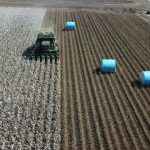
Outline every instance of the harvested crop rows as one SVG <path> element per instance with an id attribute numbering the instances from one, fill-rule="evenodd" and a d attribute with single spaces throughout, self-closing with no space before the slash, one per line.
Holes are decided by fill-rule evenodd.
<path id="1" fill-rule="evenodd" d="M 0 73 L 0 140 L 0 149 L 51 149 L 59 149 L 60 133 L 60 63 L 51 62 L 49 61 L 46 66 L 44 61 L 40 62 L 40 60 L 36 61 L 29 61 L 22 57 L 23 52 L 27 49 L 36 38 L 37 31 L 38 31 L 42 23 L 45 12 L 45 9 L 19 8 L 0 8 L 0 18 L 1 22 L 0 27 Z"/>
<path id="2" fill-rule="evenodd" d="M 0 97 L 0 148 L 5 149 L 70 149 L 90 149 L 94 150 L 103 149 L 129 149 L 148 150 L 150 146 L 150 111 L 148 106 L 150 105 L 150 87 L 140 87 L 137 83 L 139 72 L 143 70 L 150 70 L 150 25 L 135 15 L 128 15 L 109 13 L 104 13 L 94 10 L 59 10 L 53 9 L 45 11 L 45 9 L 13 8 L 0 8 L 0 18 L 1 22 L 0 27 Z M 61 57 L 57 64 L 48 62 L 48 65 L 43 61 L 32 61 L 22 58 L 22 54 L 31 44 L 35 40 L 37 32 L 40 26 L 54 30 L 58 39 Z M 117 60 L 117 72 L 114 74 L 105 74 L 98 72 L 99 63 L 102 58 L 113 58 Z M 77 27 L 75 31 L 63 31 L 66 20 L 76 21 Z"/>
<path id="3" fill-rule="evenodd" d="M 61 84 L 62 88 L 61 97 L 61 149 L 124 149 L 148 149 L 150 146 L 150 111 L 148 106 L 150 105 L 150 88 L 139 87 L 137 83 L 139 72 L 143 70 L 150 70 L 149 47 L 150 26 L 135 15 L 123 15 L 107 13 L 100 13 L 97 11 L 85 11 L 65 10 L 63 11 L 46 11 L 47 19 L 53 14 L 56 16 L 54 23 L 57 27 L 57 34 L 59 38 L 61 53 Z M 96 71 L 102 58 L 113 58 L 117 60 L 117 72 L 114 74 L 103 74 Z M 72 20 L 77 23 L 77 27 L 75 31 L 66 32 L 62 30 L 67 20 Z"/>

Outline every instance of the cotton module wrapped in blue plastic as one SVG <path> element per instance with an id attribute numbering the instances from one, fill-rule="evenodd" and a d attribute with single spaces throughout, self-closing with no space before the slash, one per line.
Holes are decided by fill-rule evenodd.
<path id="1" fill-rule="evenodd" d="M 116 71 L 116 60 L 112 59 L 104 59 L 101 61 L 100 68 L 102 72 L 107 72 L 110 73 L 108 72 L 112 73 Z"/>
<path id="2" fill-rule="evenodd" d="M 142 71 L 140 74 L 140 81 L 142 84 L 143 85 L 150 85 L 150 71 Z"/>
<path id="3" fill-rule="evenodd" d="M 74 30 L 76 26 L 75 23 L 76 22 L 68 22 L 70 21 L 66 22 L 66 29 L 73 30 Z"/>

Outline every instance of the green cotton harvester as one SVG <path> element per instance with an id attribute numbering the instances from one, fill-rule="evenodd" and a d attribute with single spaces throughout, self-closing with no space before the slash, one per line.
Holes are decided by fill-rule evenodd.
<path id="1" fill-rule="evenodd" d="M 33 57 L 31 58 L 37 60 L 39 57 L 42 62 L 42 59 L 46 59 L 44 60 L 50 59 L 52 61 L 54 58 L 56 63 L 59 58 L 59 54 L 58 43 L 56 42 L 56 38 L 54 32 L 49 29 L 41 29 L 39 33 L 37 34 L 37 38 L 35 44 L 33 44 L 31 52 L 31 55 L 29 56 Z"/>

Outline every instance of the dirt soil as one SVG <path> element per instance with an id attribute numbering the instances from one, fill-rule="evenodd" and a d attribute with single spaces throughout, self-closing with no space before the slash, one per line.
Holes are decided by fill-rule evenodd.
<path id="1" fill-rule="evenodd" d="M 1 55 L 0 64 L 0 93 L 0 117 L 0 149 L 60 149 L 83 149 L 87 150 L 110 149 L 126 149 L 149 150 L 150 144 L 150 111 L 148 106 L 150 105 L 150 87 L 141 87 L 138 80 L 140 71 L 145 70 L 150 70 L 150 24 L 143 19 L 135 15 L 134 8 L 140 12 L 149 8 L 149 2 L 138 0 L 133 2 L 129 1 L 96 1 L 94 2 L 89 0 L 79 1 L 62 0 L 54 1 L 20 1 L 5 1 L 0 0 L 1 9 L 0 18 L 1 22 L 0 27 L 0 49 Z M 32 42 L 35 38 L 36 33 L 40 26 L 53 28 L 56 33 L 59 44 L 61 58 L 58 66 L 53 63 L 48 65 L 43 62 L 26 60 L 21 57 L 23 52 Z M 117 60 L 117 70 L 115 74 L 104 74 L 99 71 L 100 60 L 104 58 L 113 58 Z M 77 27 L 75 31 L 64 31 L 65 22 L 69 20 L 76 21 Z M 13 8 L 5 8 L 2 6 L 27 7 L 44 7 L 52 9 L 46 11 L 27 8 Z M 124 14 L 112 13 L 113 12 L 126 12 Z"/>
<path id="2" fill-rule="evenodd" d="M 150 146 L 150 111 L 148 106 L 150 105 L 150 87 L 141 87 L 138 82 L 139 76 L 139 72 L 143 70 L 150 70 L 150 61 L 149 57 L 150 53 L 150 39 L 149 35 L 150 31 L 149 24 L 135 15 L 126 15 L 110 13 L 100 13 L 97 11 L 83 11 L 70 10 L 66 11 L 47 11 L 45 20 L 50 19 L 52 15 L 54 18 L 54 22 L 57 26 L 56 28 L 60 43 L 61 55 L 61 67 L 62 71 L 61 82 L 62 89 L 61 96 L 61 149 L 90 149 L 94 150 L 103 149 L 140 149 L 148 150 Z M 98 71 L 100 60 L 104 58 L 112 58 L 117 60 L 117 70 L 115 74 L 104 74 Z M 63 31 L 64 23 L 68 20 L 72 20 L 77 23 L 77 27 L 75 31 Z"/>
<path id="3" fill-rule="evenodd" d="M 150 2 L 149 2 L 145 0 L 91 0 L 54 0 L 25 0 L 27 1 L 19 0 L 0 0 L 0 6 L 7 6 L 28 7 L 38 7 L 55 8 L 68 8 L 85 9 L 119 9 L 136 8 L 141 9 L 150 8 Z"/>

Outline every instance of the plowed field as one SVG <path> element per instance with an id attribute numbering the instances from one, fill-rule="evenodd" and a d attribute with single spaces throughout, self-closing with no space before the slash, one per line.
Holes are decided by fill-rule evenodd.
<path id="1" fill-rule="evenodd" d="M 60 10 L 54 9 L 45 11 L 45 9 L 19 8 L 1 8 L 0 11 L 0 75 L 0 149 L 4 150 L 11 149 L 48 149 L 81 150 L 79 149 L 92 150 L 106 149 L 149 150 L 150 146 L 150 87 L 142 87 L 138 84 L 139 72 L 143 70 L 150 70 L 150 24 L 135 15 L 130 15 L 110 13 L 105 13 L 97 10 Z M 61 57 L 57 64 L 53 62 L 46 65 L 44 61 L 30 61 L 22 58 L 22 54 L 31 44 L 36 38 L 36 33 L 41 26 L 50 28 L 55 31 L 59 44 Z M 113 74 L 104 74 L 98 71 L 100 60 L 104 58 L 112 58 L 117 60 L 117 71 Z M 77 27 L 75 31 L 63 31 L 66 20 L 76 21 Z"/>
<path id="2" fill-rule="evenodd" d="M 150 55 L 149 46 L 150 40 L 149 36 L 150 30 L 150 25 L 135 15 L 126 15 L 106 13 L 100 13 L 97 11 L 66 11 L 47 11 L 45 17 L 46 24 L 48 27 L 48 17 L 55 16 L 53 20 L 56 25 L 57 33 L 60 42 L 61 56 L 61 68 L 62 74 L 61 79 L 62 93 L 61 104 L 61 149 L 90 149 L 94 150 L 103 149 L 140 149 L 149 149 L 150 145 L 150 111 L 149 107 L 150 103 L 150 88 L 140 87 L 137 83 L 139 72 L 143 70 L 150 70 Z M 97 71 L 101 58 L 113 58 L 117 60 L 117 72 L 114 74 L 103 74 Z M 68 20 L 72 20 L 77 23 L 77 27 L 75 31 L 63 31 L 64 23 Z"/>

